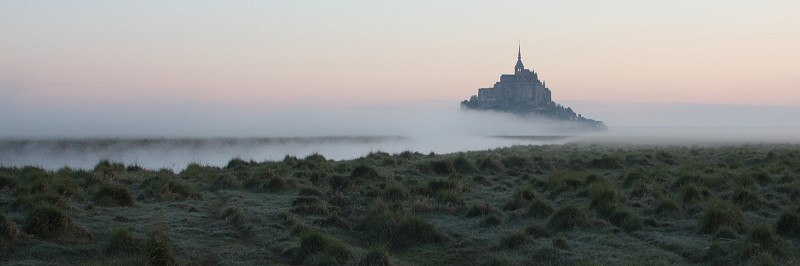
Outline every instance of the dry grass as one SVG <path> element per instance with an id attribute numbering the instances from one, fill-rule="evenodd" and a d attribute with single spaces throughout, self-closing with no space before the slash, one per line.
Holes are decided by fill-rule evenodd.
<path id="1" fill-rule="evenodd" d="M 34 167 L 0 168 L 0 247 L 14 252 L 0 252 L 0 262 L 14 264 L 209 265 L 223 264 L 272 265 L 300 264 L 305 265 L 524 265 L 533 261 L 546 265 L 598 265 L 765 264 L 792 265 L 800 263 L 800 177 L 800 145 L 678 146 L 627 146 L 584 144 L 551 146 L 521 146 L 488 151 L 438 155 L 407 152 L 396 155 L 378 151 L 356 160 L 334 161 L 316 153 L 302 158 L 287 156 L 282 161 L 267 162 L 233 159 L 224 167 L 190 165 L 178 175 L 169 170 L 154 170 L 105 161 L 88 170 L 64 169 L 49 171 Z"/>

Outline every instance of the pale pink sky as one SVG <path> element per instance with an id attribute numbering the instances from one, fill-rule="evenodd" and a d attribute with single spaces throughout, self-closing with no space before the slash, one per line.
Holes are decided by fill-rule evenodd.
<path id="1" fill-rule="evenodd" d="M 234 3 L 214 1 L 94 1 L 0 1 L 0 93 L 10 102 L 33 104 L 50 103 L 90 105 L 100 102 L 187 102 L 271 105 L 403 103 L 425 101 L 459 101 L 496 82 L 501 74 L 511 72 L 515 60 L 517 40 L 521 40 L 525 67 L 534 68 L 548 84 L 556 101 L 717 103 L 800 106 L 800 4 L 796 1 L 560 1 L 565 3 L 474 1 L 399 1 L 391 3 L 368 1 L 302 1 L 238 1 Z"/>
<path id="2" fill-rule="evenodd" d="M 117 118 L 158 121 L 150 127 L 180 127 L 179 121 L 211 114 L 219 120 L 246 114 L 268 115 L 313 108 L 321 111 L 362 106 L 419 106 L 427 104 L 455 108 L 479 88 L 492 86 L 502 74 L 512 72 L 519 39 L 525 66 L 538 72 L 551 88 L 555 102 L 576 104 L 578 113 L 605 120 L 609 125 L 657 121 L 655 113 L 633 121 L 617 104 L 645 110 L 648 103 L 673 104 L 660 115 L 671 118 L 677 110 L 706 108 L 683 104 L 722 105 L 701 121 L 683 124 L 701 125 L 724 120 L 724 125 L 800 125 L 792 113 L 800 104 L 800 1 L 697 0 L 691 1 L 589 0 L 561 1 L 318 1 L 108 1 L 104 0 L 48 1 L 0 1 L 0 122 L 5 126 L 0 135 L 57 134 L 63 127 L 86 125 L 85 133 L 117 122 L 121 128 L 129 125 Z M 758 110 L 759 115 L 748 122 L 724 116 L 734 110 Z M 739 108 L 735 106 L 759 106 L 773 109 Z"/>

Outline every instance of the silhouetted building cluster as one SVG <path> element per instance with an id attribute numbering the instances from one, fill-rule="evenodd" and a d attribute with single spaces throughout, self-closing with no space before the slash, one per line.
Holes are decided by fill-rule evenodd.
<path id="1" fill-rule="evenodd" d="M 607 130 L 606 126 L 603 122 L 585 118 L 581 115 L 576 113 L 570 108 L 561 106 L 552 101 L 550 89 L 539 78 L 536 72 L 525 68 L 521 59 L 521 49 L 518 49 L 518 59 L 514 68 L 514 74 L 502 74 L 499 81 L 490 88 L 480 88 L 477 95 L 473 95 L 470 99 L 462 102 L 461 107 L 466 109 L 491 110 L 509 112 L 521 115 L 538 115 L 557 120 L 576 122 L 576 125 L 582 129 L 597 130 Z"/>

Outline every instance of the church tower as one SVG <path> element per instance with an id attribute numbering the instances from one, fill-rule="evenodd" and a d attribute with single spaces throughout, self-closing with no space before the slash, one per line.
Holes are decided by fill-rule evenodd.
<path id="1" fill-rule="evenodd" d="M 522 45 L 518 46 L 518 60 L 515 66 L 515 75 L 519 75 L 523 72 L 524 68 L 524 66 L 521 60 L 521 46 Z"/>

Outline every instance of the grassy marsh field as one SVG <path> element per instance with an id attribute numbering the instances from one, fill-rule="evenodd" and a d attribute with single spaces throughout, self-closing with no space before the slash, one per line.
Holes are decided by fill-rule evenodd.
<path id="1" fill-rule="evenodd" d="M 800 265 L 800 145 L 760 144 L 669 146 L 594 144 L 568 144 L 539 146 L 520 146 L 484 151 L 438 155 L 407 152 L 396 154 L 376 152 L 355 160 L 333 161 L 316 154 L 301 158 L 288 156 L 281 161 L 258 162 L 233 159 L 224 168 L 192 164 L 182 171 L 146 169 L 102 160 L 91 170 L 61 169 L 50 172 L 36 167 L 0 168 L 0 264 L 15 265 L 52 264 L 177 265 L 262 264 L 293 265 L 666 265 L 698 264 L 719 265 Z"/>

